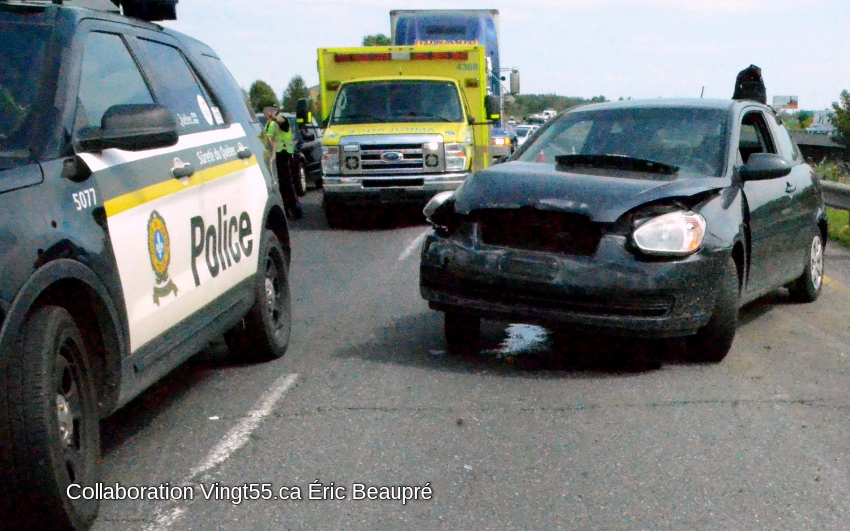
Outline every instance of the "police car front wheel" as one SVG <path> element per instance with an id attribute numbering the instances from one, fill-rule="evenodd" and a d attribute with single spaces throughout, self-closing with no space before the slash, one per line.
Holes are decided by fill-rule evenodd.
<path id="1" fill-rule="evenodd" d="M 288 275 L 288 267 L 283 250 L 276 235 L 270 230 L 265 230 L 263 235 L 257 273 L 254 284 L 255 301 L 253 306 L 237 325 L 225 334 L 225 340 L 232 355 L 245 359 L 263 361 L 280 358 L 287 350 L 291 333 L 291 302 Z"/>
<path id="2" fill-rule="evenodd" d="M 98 481 L 100 446 L 97 404 L 92 368 L 85 343 L 74 320 L 66 309 L 58 306 L 44 306 L 33 310 L 22 329 L 19 346 L 11 354 L 8 386 L 12 399 L 8 403 L 12 433 L 12 451 L 18 470 L 17 499 L 24 517 L 40 521 L 23 523 L 23 528 L 87 528 L 97 516 L 98 500 L 73 499 L 66 495 L 70 488 L 92 486 Z"/>

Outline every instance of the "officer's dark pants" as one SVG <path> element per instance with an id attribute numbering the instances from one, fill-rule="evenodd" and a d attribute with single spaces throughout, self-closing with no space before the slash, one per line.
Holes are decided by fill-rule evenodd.
<path id="1" fill-rule="evenodd" d="M 300 218 L 300 208 L 293 184 L 292 165 L 293 155 L 286 152 L 286 149 L 276 153 L 276 163 L 279 185 L 287 214 L 291 217 L 298 215 Z"/>

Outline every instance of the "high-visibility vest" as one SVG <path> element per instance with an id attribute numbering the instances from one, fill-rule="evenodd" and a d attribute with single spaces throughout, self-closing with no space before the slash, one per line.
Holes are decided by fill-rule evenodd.
<path id="1" fill-rule="evenodd" d="M 266 126 L 266 134 L 270 139 L 274 139 L 276 152 L 280 152 L 285 149 L 287 153 L 294 154 L 295 152 L 295 145 L 292 130 L 285 132 L 282 130 L 275 120 L 270 120 Z"/>

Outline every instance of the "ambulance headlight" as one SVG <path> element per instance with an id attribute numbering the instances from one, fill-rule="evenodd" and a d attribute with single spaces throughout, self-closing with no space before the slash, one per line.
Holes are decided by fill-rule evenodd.
<path id="1" fill-rule="evenodd" d="M 456 143 L 447 143 L 445 146 L 445 164 L 447 172 L 453 172 L 462 171 L 466 169 L 467 160 L 465 148 L 464 144 Z"/>

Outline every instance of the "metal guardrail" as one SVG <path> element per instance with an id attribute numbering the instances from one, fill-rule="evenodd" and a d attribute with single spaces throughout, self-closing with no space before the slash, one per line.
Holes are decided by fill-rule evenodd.
<path id="1" fill-rule="evenodd" d="M 850 211 L 850 185 L 831 181 L 821 180 L 824 200 L 825 204 L 830 207 L 843 210 Z"/>

